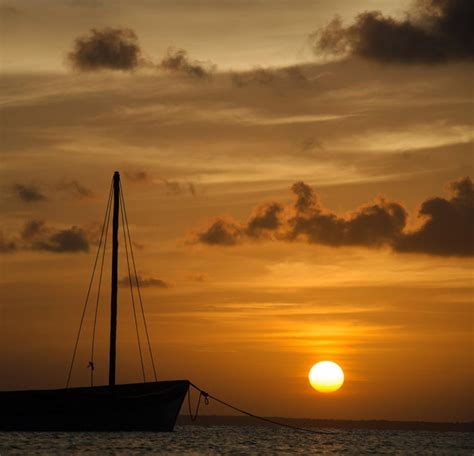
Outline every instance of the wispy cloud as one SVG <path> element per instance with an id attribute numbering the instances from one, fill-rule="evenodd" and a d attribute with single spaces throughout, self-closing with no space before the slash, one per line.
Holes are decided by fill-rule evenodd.
<path id="1" fill-rule="evenodd" d="M 67 192 L 74 197 L 82 199 L 93 197 L 94 195 L 93 191 L 82 184 L 76 180 L 64 180 L 58 184 L 57 187 L 58 190 Z"/>
<path id="2" fill-rule="evenodd" d="M 152 277 L 144 277 L 138 276 L 138 283 L 141 288 L 160 288 L 165 289 L 170 287 L 171 285 L 161 279 Z M 127 275 L 119 280 L 119 285 L 122 287 L 130 287 L 130 280 Z M 132 286 L 136 288 L 137 284 L 134 275 L 131 279 Z"/>

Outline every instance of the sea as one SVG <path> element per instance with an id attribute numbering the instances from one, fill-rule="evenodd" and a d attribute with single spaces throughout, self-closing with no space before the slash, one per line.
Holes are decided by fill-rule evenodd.
<path id="1" fill-rule="evenodd" d="M 216 455 L 457 455 L 474 455 L 474 433 L 465 432 L 397 431 L 393 430 L 329 429 L 324 430 L 325 434 L 312 434 L 299 432 L 291 429 L 260 426 L 177 426 L 173 433 L 118 433 L 0 432 L 0 456 L 13 455 Z"/>

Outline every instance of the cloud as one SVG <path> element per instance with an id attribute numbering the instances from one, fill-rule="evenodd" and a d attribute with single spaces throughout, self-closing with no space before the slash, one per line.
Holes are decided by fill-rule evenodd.
<path id="1" fill-rule="evenodd" d="M 192 242 L 196 242 L 211 245 L 232 246 L 240 243 L 242 239 L 244 231 L 243 227 L 239 223 L 224 219 L 221 218 L 216 220 L 207 228 L 200 232 Z"/>
<path id="2" fill-rule="evenodd" d="M 13 189 L 17 196 L 23 201 L 29 203 L 38 202 L 43 201 L 47 199 L 45 195 L 41 193 L 41 192 L 37 187 L 33 185 L 15 184 Z"/>
<path id="3" fill-rule="evenodd" d="M 345 217 L 340 217 L 324 209 L 320 204 L 312 188 L 303 182 L 299 182 L 292 185 L 292 190 L 296 197 L 294 205 L 296 214 L 288 220 L 288 230 L 285 235 L 290 240 L 303 239 L 310 243 L 338 246 L 347 245 L 358 245 L 370 247 L 380 246 L 399 236 L 406 224 L 407 214 L 404 208 L 399 204 L 380 199 L 372 204 L 364 206 Z"/>
<path id="4" fill-rule="evenodd" d="M 259 238 L 264 237 L 268 232 L 277 230 L 282 224 L 280 216 L 283 211 L 283 207 L 277 203 L 269 203 L 261 206 L 256 209 L 253 216 L 249 220 L 245 229 L 246 235 L 252 238 Z"/>
<path id="5" fill-rule="evenodd" d="M 296 182 L 291 188 L 291 189 L 297 198 L 295 203 L 295 207 L 298 212 L 304 212 L 311 208 L 315 207 L 317 204 L 316 196 L 312 188 L 308 185 L 303 182 Z"/>
<path id="6" fill-rule="evenodd" d="M 47 231 L 44 221 L 38 220 L 31 220 L 26 223 L 21 233 L 21 239 L 28 241 L 34 239 L 43 234 Z"/>
<path id="7" fill-rule="evenodd" d="M 36 239 L 32 242 L 31 247 L 34 250 L 45 251 L 57 253 L 65 253 L 88 252 L 89 248 L 89 243 L 87 237 L 86 232 L 80 228 L 74 226 L 69 229 L 56 230 L 43 237 Z"/>
<path id="8" fill-rule="evenodd" d="M 195 274 L 191 274 L 188 276 L 189 280 L 196 282 L 202 283 L 207 281 L 209 280 L 209 276 L 207 274 L 203 273 L 193 273 Z"/>
<path id="9" fill-rule="evenodd" d="M 106 28 L 102 29 L 91 29 L 88 35 L 81 36 L 75 40 L 74 49 L 69 53 L 68 57 L 69 61 L 75 69 L 82 71 L 97 71 L 106 69 L 111 70 L 130 71 L 135 69 L 144 62 L 142 58 L 141 51 L 137 36 L 133 30 L 126 28 Z"/>
<path id="10" fill-rule="evenodd" d="M 71 181 L 64 181 L 58 184 L 57 187 L 58 190 L 69 192 L 73 196 L 77 198 L 83 199 L 92 197 L 94 194 L 92 191 L 80 183 L 76 179 Z"/>
<path id="11" fill-rule="evenodd" d="M 15 241 L 11 240 L 5 238 L 2 231 L 0 231 L 0 254 L 12 253 L 16 251 L 18 247 Z"/>
<path id="12" fill-rule="evenodd" d="M 453 195 L 450 199 L 438 198 L 431 198 L 423 202 L 418 214 L 423 220 L 421 226 L 411 231 L 407 230 L 408 213 L 400 203 L 388 201 L 380 196 L 373 202 L 363 206 L 344 216 L 340 216 L 325 209 L 320 203 L 313 189 L 303 182 L 293 183 L 292 190 L 295 196 L 294 205 L 285 207 L 277 203 L 268 203 L 257 208 L 245 225 L 231 219 L 217 218 L 208 227 L 195 234 L 192 242 L 211 245 L 234 246 L 246 241 L 267 239 L 291 242 L 304 242 L 335 247 L 350 246 L 360 246 L 370 248 L 386 247 L 398 252 L 414 252 L 444 256 L 474 256 L 474 193 L 472 181 L 468 176 L 452 183 L 450 187 Z"/>
<path id="13" fill-rule="evenodd" d="M 208 77 L 215 71 L 216 67 L 212 64 L 189 59 L 187 51 L 180 49 L 169 48 L 166 55 L 158 65 L 159 68 L 168 72 L 184 74 L 188 76 L 200 79 Z"/>
<path id="14" fill-rule="evenodd" d="M 34 185 L 27 185 L 18 183 L 13 185 L 13 190 L 20 200 L 28 203 L 32 203 L 44 201 L 48 199 L 40 189 L 40 188 Z M 70 181 L 63 181 L 52 187 L 54 190 L 68 192 L 73 196 L 81 199 L 93 197 L 93 192 L 76 180 L 72 180 Z"/>
<path id="15" fill-rule="evenodd" d="M 168 195 L 177 195 L 181 194 L 182 190 L 181 186 L 178 182 L 174 181 L 169 181 L 165 179 L 161 179 L 162 182 Z"/>
<path id="16" fill-rule="evenodd" d="M 420 228 L 412 232 L 406 233 L 395 243 L 395 250 L 402 252 L 419 252 L 437 255 L 474 256 L 474 191 L 472 181 L 468 176 L 450 184 L 450 189 L 454 195 L 449 199 L 441 198 L 431 198 L 425 201 L 421 206 L 419 214 L 425 221 Z"/>
<path id="17" fill-rule="evenodd" d="M 164 186 L 167 195 L 171 195 L 176 196 L 189 192 L 192 196 L 196 196 L 197 194 L 196 188 L 194 184 L 190 182 L 183 184 L 177 181 L 170 181 L 166 179 L 160 179 Z"/>
<path id="18" fill-rule="evenodd" d="M 7 240 L 0 231 L 0 253 L 13 252 L 23 250 L 30 250 L 51 252 L 58 253 L 67 253 L 88 252 L 90 243 L 89 242 L 90 232 L 75 226 L 67 229 L 59 229 L 49 226 L 42 220 L 34 219 L 26 222 L 23 228 L 15 238 L 17 240 Z"/>
<path id="19" fill-rule="evenodd" d="M 133 183 L 144 183 L 154 185 L 162 185 L 165 191 L 168 196 L 176 196 L 188 193 L 193 196 L 197 196 L 197 190 L 196 185 L 192 182 L 182 182 L 171 180 L 164 178 L 154 178 L 147 172 L 143 170 L 136 171 L 125 171 L 124 176 L 125 174 L 126 179 Z"/>
<path id="20" fill-rule="evenodd" d="M 117 70 L 122 71 L 132 71 L 141 67 L 154 68 L 173 74 L 180 74 L 199 79 L 208 78 L 217 70 L 215 64 L 190 59 L 186 50 L 180 49 L 168 48 L 166 55 L 157 63 L 150 59 L 144 57 L 135 32 L 129 28 L 113 28 L 107 27 L 102 29 L 91 29 L 88 34 L 76 38 L 73 49 L 68 55 L 68 61 L 76 70 L 83 71 Z"/>
<path id="21" fill-rule="evenodd" d="M 277 68 L 255 68 L 249 71 L 237 72 L 231 74 L 232 83 L 237 87 L 253 86 L 268 86 L 281 85 L 306 86 L 309 80 L 300 66 L 290 66 L 289 67 Z"/>
<path id="22" fill-rule="evenodd" d="M 310 152 L 314 152 L 316 150 L 323 151 L 325 150 L 324 146 L 317 138 L 313 137 L 307 137 L 299 142 L 298 145 L 299 150 L 304 153 Z"/>
<path id="23" fill-rule="evenodd" d="M 152 287 L 165 289 L 171 287 L 168 283 L 160 279 L 151 277 L 145 278 L 138 276 L 138 281 L 141 288 Z M 119 285 L 122 287 L 129 287 L 130 285 L 129 276 L 125 276 L 119 280 Z M 132 285 L 136 288 L 136 282 L 135 277 L 132 277 Z"/>
<path id="24" fill-rule="evenodd" d="M 417 0 L 412 9 L 402 21 L 384 15 L 378 11 L 370 11 L 359 14 L 353 24 L 345 27 L 340 18 L 336 17 L 324 28 L 310 36 L 316 53 L 339 55 L 353 55 L 381 62 L 409 64 L 414 63 L 438 63 L 450 61 L 472 60 L 474 56 L 474 3 L 470 0 Z"/>
<path id="25" fill-rule="evenodd" d="M 150 178 L 149 174 L 145 171 L 141 170 L 137 171 L 125 171 L 124 174 L 127 179 L 131 181 L 136 183 L 143 182 L 147 182 L 151 179 Z"/>

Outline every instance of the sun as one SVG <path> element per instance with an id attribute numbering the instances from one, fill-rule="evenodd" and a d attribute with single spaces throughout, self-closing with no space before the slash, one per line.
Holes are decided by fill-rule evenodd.
<path id="1" fill-rule="evenodd" d="M 344 382 L 344 373 L 341 367 L 337 364 L 331 361 L 322 361 L 315 364 L 311 369 L 308 376 L 311 386 L 316 390 L 323 393 L 328 393 L 336 391 L 341 388 Z"/>

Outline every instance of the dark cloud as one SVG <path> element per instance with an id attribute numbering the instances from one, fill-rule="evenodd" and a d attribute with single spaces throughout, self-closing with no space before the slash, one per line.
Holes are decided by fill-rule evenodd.
<path id="1" fill-rule="evenodd" d="M 21 238 L 26 241 L 29 241 L 45 233 L 47 229 L 46 229 L 44 221 L 38 220 L 32 220 L 27 222 L 24 227 L 21 233 Z"/>
<path id="2" fill-rule="evenodd" d="M 274 233 L 282 226 L 281 215 L 283 211 L 283 207 L 278 203 L 268 203 L 260 206 L 255 209 L 247 224 L 243 225 L 236 221 L 220 218 L 215 220 L 209 227 L 198 233 L 192 241 L 192 244 L 196 242 L 211 245 L 233 246 L 238 244 L 245 240 L 254 239 L 258 240 L 270 237 Z"/>
<path id="3" fill-rule="evenodd" d="M 275 68 L 255 68 L 254 70 L 232 73 L 231 78 L 233 83 L 236 87 L 255 86 L 270 86 L 290 84 L 293 86 L 305 86 L 309 81 L 301 67 L 295 66 L 289 66 L 291 67 Z"/>
<path id="4" fill-rule="evenodd" d="M 316 150 L 323 151 L 325 150 L 323 145 L 317 138 L 313 137 L 309 137 L 304 139 L 298 143 L 298 147 L 300 151 L 305 153 L 308 152 L 312 152 Z"/>
<path id="5" fill-rule="evenodd" d="M 282 223 L 280 217 L 284 207 L 277 203 L 268 203 L 257 208 L 254 214 L 249 220 L 245 229 L 247 236 L 254 238 L 260 238 L 265 236 L 268 232 L 278 230 Z"/>
<path id="6" fill-rule="evenodd" d="M 296 199 L 291 207 L 284 207 L 277 203 L 270 203 L 258 208 L 246 224 L 227 219 L 218 219 L 195 236 L 194 241 L 210 245 L 234 246 L 245 241 L 267 239 L 305 242 L 336 247 L 347 246 L 359 246 L 374 248 L 385 246 L 399 252 L 416 252 L 434 255 L 449 256 L 474 256 L 474 191 L 471 179 L 467 177 L 451 184 L 452 199 L 432 198 L 427 200 L 421 205 L 419 216 L 424 219 L 420 227 L 412 231 L 407 230 L 408 211 L 400 204 L 380 198 L 370 204 L 361 207 L 346 216 L 339 216 L 325 209 L 320 203 L 313 189 L 303 182 L 297 182 L 291 187 Z"/>
<path id="7" fill-rule="evenodd" d="M 170 285 L 166 282 L 160 279 L 151 277 L 145 278 L 138 276 L 138 281 L 141 288 L 150 287 L 163 288 L 169 288 Z M 119 285 L 122 287 L 130 287 L 130 281 L 128 275 L 119 280 Z M 136 281 L 135 277 L 132 277 L 132 286 L 136 287 Z"/>
<path id="8" fill-rule="evenodd" d="M 146 182 L 150 180 L 150 178 L 149 174 L 145 171 L 125 171 L 124 174 L 127 179 L 133 182 Z"/>
<path id="9" fill-rule="evenodd" d="M 470 256 L 474 255 L 474 191 L 472 181 L 468 176 L 452 183 L 450 188 L 454 195 L 449 199 L 441 198 L 432 198 L 425 201 L 420 208 L 419 214 L 425 221 L 420 228 L 412 232 L 404 234 L 395 245 L 396 250 L 403 252 L 419 252 L 437 255 Z"/>
<path id="10" fill-rule="evenodd" d="M 4 236 L 2 231 L 0 231 L 0 254 L 12 253 L 16 251 L 18 247 L 15 241 L 6 239 Z"/>
<path id="11" fill-rule="evenodd" d="M 398 236 L 405 226 L 407 215 L 403 207 L 396 203 L 391 203 L 381 199 L 376 203 L 362 207 L 346 217 L 340 217 L 325 210 L 320 204 L 312 188 L 303 182 L 299 182 L 292 185 L 292 190 L 296 197 L 294 205 L 296 214 L 288 220 L 288 230 L 285 237 L 290 240 L 303 239 L 308 242 L 336 246 L 349 245 L 378 246 L 388 242 Z"/>
<path id="12" fill-rule="evenodd" d="M 63 191 L 69 192 L 73 196 L 80 199 L 89 198 L 94 195 L 92 191 L 80 183 L 76 179 L 71 181 L 63 181 L 57 185 L 57 189 Z"/>
<path id="13" fill-rule="evenodd" d="M 406 63 L 438 63 L 450 61 L 473 60 L 474 53 L 474 2 L 470 0 L 416 0 L 412 9 L 403 20 L 386 17 L 378 10 L 360 13 L 352 25 L 346 27 L 339 18 L 335 18 L 331 23 L 311 36 L 315 52 L 339 55 L 354 55 L 381 62 Z"/>
<path id="14" fill-rule="evenodd" d="M 69 53 L 68 58 L 73 67 L 81 71 L 95 71 L 107 69 L 111 70 L 130 71 L 135 69 L 144 62 L 142 58 L 137 36 L 133 30 L 126 28 L 105 28 L 100 30 L 96 29 L 91 29 L 88 35 L 80 37 L 75 40 L 74 49 Z"/>
<path id="15" fill-rule="evenodd" d="M 169 48 L 166 55 L 158 65 L 159 68 L 169 72 L 183 74 L 200 79 L 208 77 L 216 70 L 215 65 L 207 63 L 189 59 L 187 51 L 180 49 L 175 49 Z"/>
<path id="16" fill-rule="evenodd" d="M 0 231 L 0 251 L 4 253 L 22 250 L 31 250 L 64 253 L 87 252 L 89 249 L 89 233 L 85 230 L 74 226 L 68 229 L 58 229 L 47 226 L 45 222 L 41 220 L 31 220 L 26 222 L 18 237 L 18 241 L 7 241 Z"/>
<path id="17" fill-rule="evenodd" d="M 232 246 L 240 243 L 243 235 L 243 228 L 236 222 L 223 219 L 216 219 L 208 228 L 197 234 L 196 239 L 192 241 L 212 245 Z"/>
<path id="18" fill-rule="evenodd" d="M 79 37 L 75 40 L 74 48 L 68 55 L 69 63 L 76 69 L 82 71 L 91 71 L 110 70 L 131 71 L 141 67 L 155 68 L 174 74 L 182 74 L 198 79 L 209 78 L 216 69 L 215 64 L 190 59 L 186 50 L 169 48 L 166 54 L 158 64 L 149 59 L 143 57 L 136 33 L 128 28 L 109 28 L 91 29 L 89 34 Z"/>
<path id="19" fill-rule="evenodd" d="M 295 207 L 298 212 L 304 212 L 317 206 L 317 202 L 316 197 L 312 188 L 308 185 L 303 182 L 298 182 L 292 185 L 291 189 L 297 198 L 295 203 Z"/>
<path id="20" fill-rule="evenodd" d="M 16 194 L 22 201 L 30 203 L 43 201 L 47 199 L 45 195 L 35 186 L 33 185 L 15 184 L 13 189 Z"/>
<path id="21" fill-rule="evenodd" d="M 77 227 L 73 226 L 72 228 L 62 230 L 54 231 L 43 237 L 32 242 L 31 247 L 34 250 L 45 251 L 59 253 L 64 253 L 87 252 L 89 249 L 89 242 L 85 231 Z"/>

